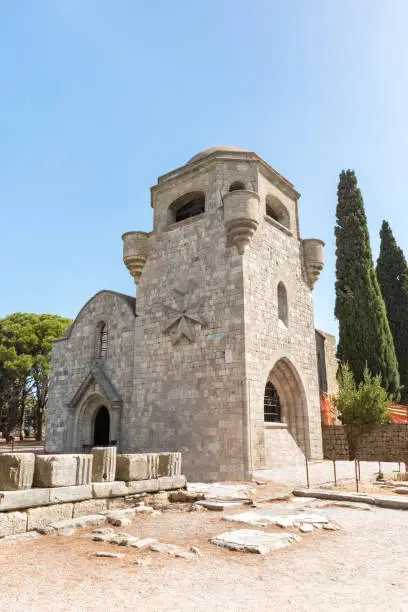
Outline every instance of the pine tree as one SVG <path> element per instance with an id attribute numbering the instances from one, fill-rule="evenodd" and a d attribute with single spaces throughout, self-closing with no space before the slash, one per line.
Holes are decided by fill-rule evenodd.
<path id="1" fill-rule="evenodd" d="M 381 240 L 380 253 L 377 263 L 377 275 L 387 312 L 388 319 L 392 334 L 399 367 L 402 388 L 402 403 L 408 403 L 408 266 L 403 251 L 398 246 L 388 223 L 384 219 L 380 234 Z"/>
<path id="2" fill-rule="evenodd" d="M 390 394 L 394 394 L 394 399 L 398 399 L 400 383 L 397 360 L 393 340 L 372 258 L 369 236 L 363 200 L 354 171 L 349 170 L 341 172 L 338 188 L 338 203 L 336 213 L 336 294 L 335 315 L 339 322 L 339 336 L 338 355 L 341 360 L 348 363 L 357 383 L 362 381 L 366 364 L 371 374 L 380 375 L 384 386 Z"/>

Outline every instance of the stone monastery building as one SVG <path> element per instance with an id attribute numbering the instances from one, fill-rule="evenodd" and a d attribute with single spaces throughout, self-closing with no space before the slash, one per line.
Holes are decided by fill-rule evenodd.
<path id="1" fill-rule="evenodd" d="M 185 476 L 199 480 L 245 479 L 254 468 L 270 467 L 322 456 L 321 422 L 319 392 L 330 391 L 335 381 L 334 337 L 314 330 L 312 288 L 323 266 L 323 241 L 316 239 L 301 239 L 298 218 L 298 194 L 293 185 L 254 153 L 236 147 L 220 146 L 199 153 L 183 166 L 161 177 L 151 191 L 154 230 L 149 233 L 135 231 L 123 234 L 124 261 L 137 285 L 137 298 L 103 289 L 86 303 L 62 339 L 54 343 L 47 417 L 46 451 L 82 452 L 93 446 L 116 444 L 119 452 L 182 451 Z"/>

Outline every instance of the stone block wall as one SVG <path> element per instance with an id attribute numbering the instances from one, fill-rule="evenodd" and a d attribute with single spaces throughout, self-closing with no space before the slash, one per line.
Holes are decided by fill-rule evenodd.
<path id="1" fill-rule="evenodd" d="M 387 424 L 385 425 L 363 426 L 359 427 L 331 426 L 323 427 L 323 444 L 324 458 L 332 460 L 347 460 L 356 458 L 365 461 L 402 462 L 408 462 L 408 426 L 403 424 Z"/>
<path id="2" fill-rule="evenodd" d="M 15 453 L 15 462 L 10 461 L 11 454 L 0 454 L 0 472 L 1 476 L 0 489 L 0 538 L 39 529 L 53 522 L 102 512 L 106 510 L 130 507 L 138 504 L 143 494 L 185 488 L 187 479 L 181 474 L 181 457 L 179 453 L 161 453 L 155 457 L 151 455 L 126 455 L 127 462 L 133 459 L 137 464 L 144 463 L 146 468 L 142 475 L 145 479 L 138 479 L 138 474 L 132 473 L 132 481 L 117 480 L 70 485 L 76 468 L 71 466 L 72 460 L 78 457 L 74 455 L 56 455 L 36 456 L 37 476 L 34 469 L 34 482 L 39 481 L 39 475 L 44 473 L 43 458 L 58 459 L 59 464 L 63 464 L 64 469 L 59 465 L 58 470 L 47 471 L 47 487 L 24 488 L 27 484 L 26 476 L 29 472 L 28 461 L 18 461 L 23 453 Z M 21 482 L 19 490 L 6 490 L 9 482 L 16 483 L 16 478 Z M 15 469 L 16 464 L 20 471 L 17 475 Z M 92 464 L 92 455 L 88 455 L 90 462 Z M 29 455 L 33 461 L 35 455 Z M 31 482 L 33 481 L 31 470 Z"/>

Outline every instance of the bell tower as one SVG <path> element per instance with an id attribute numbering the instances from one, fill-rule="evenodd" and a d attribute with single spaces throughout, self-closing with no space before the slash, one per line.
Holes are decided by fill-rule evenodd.
<path id="1" fill-rule="evenodd" d="M 321 456 L 320 415 L 312 299 L 312 287 L 323 266 L 323 243 L 317 239 L 301 240 L 298 223 L 298 194 L 291 184 L 256 154 L 236 147 L 214 147 L 196 155 L 183 166 L 161 177 L 151 191 L 153 232 L 128 232 L 124 234 L 124 261 L 137 285 L 132 406 L 122 417 L 123 445 L 131 452 L 177 450 L 183 452 L 184 470 L 188 478 L 212 480 L 243 479 L 254 469 L 289 461 L 282 451 L 298 461 L 306 454 L 317 458 Z M 271 412 L 271 398 L 280 405 Z"/>

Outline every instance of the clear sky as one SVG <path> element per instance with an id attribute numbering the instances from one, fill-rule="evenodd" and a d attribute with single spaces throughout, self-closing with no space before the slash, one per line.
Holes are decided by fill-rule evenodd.
<path id="1" fill-rule="evenodd" d="M 151 229 L 152 219 L 149 190 L 159 175 L 178 167 L 198 151 L 218 144 L 239 146 L 254 151 L 295 184 L 302 197 L 299 203 L 302 237 L 320 237 L 326 242 L 326 265 L 314 291 L 316 326 L 336 333 L 334 314 L 334 226 L 338 175 L 342 168 L 354 168 L 363 192 L 375 259 L 379 248 L 378 234 L 383 217 L 389 221 L 400 245 L 408 255 L 408 218 L 406 184 L 408 161 L 408 56 L 408 1 L 402 0 L 131 0 L 0 0 L 0 198 L 1 220 L 0 259 L 0 317 L 16 311 L 57 313 L 72 318 L 92 295 L 104 288 L 132 294 L 135 286 L 122 261 L 122 232 Z"/>

